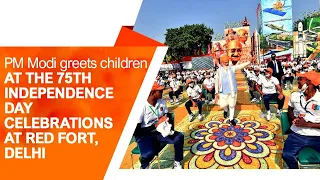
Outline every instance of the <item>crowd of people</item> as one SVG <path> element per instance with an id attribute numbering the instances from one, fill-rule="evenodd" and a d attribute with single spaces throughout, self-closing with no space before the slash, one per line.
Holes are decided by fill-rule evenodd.
<path id="1" fill-rule="evenodd" d="M 172 130 L 169 122 L 167 102 L 162 97 L 164 89 L 169 88 L 169 103 L 173 105 L 182 103 L 183 92 L 186 91 L 188 98 L 184 105 L 191 121 L 195 120 L 195 114 L 191 111 L 191 107 L 197 107 L 199 120 L 203 119 L 202 112 L 203 103 L 218 104 L 223 111 L 223 117 L 227 119 L 231 126 L 235 126 L 236 122 L 234 118 L 234 113 L 237 100 L 237 85 L 235 71 L 242 70 L 248 81 L 251 102 L 263 101 L 266 112 L 266 120 L 271 120 L 270 101 L 276 101 L 278 105 L 277 116 L 281 116 L 285 101 L 285 97 L 282 90 L 293 89 L 294 78 L 298 81 L 298 91 L 291 94 L 288 105 L 288 111 L 291 126 L 288 138 L 285 142 L 283 152 L 283 158 L 289 168 L 293 169 L 298 168 L 296 157 L 298 153 L 303 147 L 307 146 L 311 147 L 320 152 L 320 94 L 319 90 L 320 80 L 320 60 L 307 61 L 298 57 L 295 61 L 282 61 L 277 60 L 276 55 L 272 53 L 270 62 L 263 64 L 251 64 L 251 61 L 239 61 L 235 66 L 227 55 L 220 56 L 218 65 L 213 68 L 208 69 L 190 70 L 179 70 L 179 71 L 159 73 L 153 86 L 143 110 L 135 132 L 136 141 L 141 151 L 141 168 L 146 169 L 153 158 L 157 153 L 153 145 L 161 143 L 174 144 L 175 152 L 175 156 L 174 169 L 182 169 L 184 134 Z M 211 100 L 203 94 L 211 94 Z"/>

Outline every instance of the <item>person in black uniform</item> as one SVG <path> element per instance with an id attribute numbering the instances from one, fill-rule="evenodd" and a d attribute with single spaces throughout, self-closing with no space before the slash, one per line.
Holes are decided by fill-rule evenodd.
<path id="1" fill-rule="evenodd" d="M 282 79 L 284 78 L 284 72 L 280 61 L 276 60 L 276 55 L 273 53 L 271 56 L 271 61 L 269 61 L 267 67 L 272 69 L 273 71 L 273 72 L 272 76 L 276 77 L 279 81 L 281 86 Z"/>

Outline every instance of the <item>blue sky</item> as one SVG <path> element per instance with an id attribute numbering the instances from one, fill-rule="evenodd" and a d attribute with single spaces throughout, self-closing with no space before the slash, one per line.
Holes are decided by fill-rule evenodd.
<path id="1" fill-rule="evenodd" d="M 134 30 L 160 42 L 164 42 L 166 29 L 179 27 L 188 24 L 194 24 L 203 23 L 212 28 L 215 33 L 223 33 L 224 26 L 225 22 L 233 22 L 242 20 L 246 16 L 249 20 L 251 24 L 251 33 L 257 26 L 256 9 L 260 0 L 186 0 L 144 0 L 141 7 L 135 26 Z M 319 8 L 319 0 L 292 0 L 293 8 L 293 21 L 302 18 L 302 14 L 307 11 L 312 11 Z"/>

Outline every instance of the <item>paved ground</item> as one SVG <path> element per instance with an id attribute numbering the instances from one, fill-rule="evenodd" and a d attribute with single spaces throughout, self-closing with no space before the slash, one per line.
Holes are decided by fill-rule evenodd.
<path id="1" fill-rule="evenodd" d="M 253 104 L 249 102 L 249 96 L 248 87 L 244 76 L 240 71 L 236 73 L 238 86 L 238 97 L 236 111 L 237 126 L 233 127 L 224 119 L 220 107 L 216 105 L 203 107 L 204 117 L 202 121 L 196 120 L 190 123 L 184 104 L 187 99 L 185 92 L 183 96 L 184 98 L 179 105 L 172 106 L 168 104 L 169 109 L 175 113 L 175 130 L 182 132 L 185 136 L 184 149 L 184 160 L 183 165 L 185 169 L 219 169 L 223 168 L 242 169 L 276 169 L 283 168 L 282 165 L 281 153 L 283 145 L 280 122 L 278 118 L 274 115 L 269 122 L 262 116 L 260 104 Z M 130 152 L 136 146 L 136 142 L 130 142 L 120 169 L 128 169 L 132 168 L 132 163 L 135 168 L 140 168 L 139 156 L 134 155 L 132 162 Z M 172 169 L 174 150 L 172 145 L 167 145 L 161 153 L 160 158 L 160 164 L 162 169 Z M 285 108 L 287 108 L 287 102 L 292 91 L 286 89 L 285 93 L 286 97 Z M 151 168 L 158 168 L 157 160 L 151 164 Z M 271 111 L 276 113 L 276 107 L 271 105 Z M 164 98 L 167 98 L 167 92 L 164 92 Z M 194 113 L 197 114 L 196 108 L 193 108 Z"/>

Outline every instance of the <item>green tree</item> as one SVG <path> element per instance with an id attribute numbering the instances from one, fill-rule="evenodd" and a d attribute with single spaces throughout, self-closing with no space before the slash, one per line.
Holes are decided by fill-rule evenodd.
<path id="1" fill-rule="evenodd" d="M 266 36 L 260 35 L 260 48 L 266 50 L 270 48 L 266 39 Z"/>
<path id="2" fill-rule="evenodd" d="M 167 53 L 172 59 L 177 60 L 181 60 L 185 52 L 190 52 L 192 53 L 188 55 L 194 55 L 194 50 L 198 52 L 201 51 L 202 47 L 206 47 L 210 44 L 212 39 L 213 31 L 212 29 L 203 24 L 195 24 L 191 25 L 185 25 L 181 27 L 168 29 L 165 35 L 165 44 L 169 47 Z"/>
<path id="3" fill-rule="evenodd" d="M 302 22 L 303 26 L 303 29 L 306 30 L 308 28 L 306 22 L 307 19 L 312 18 L 319 17 L 320 15 L 320 9 L 318 10 L 311 11 L 309 12 L 305 12 L 303 15 L 303 19 L 300 19 L 296 21 L 294 21 L 293 25 L 293 29 L 294 31 L 298 31 L 298 23 L 301 22 Z"/>

